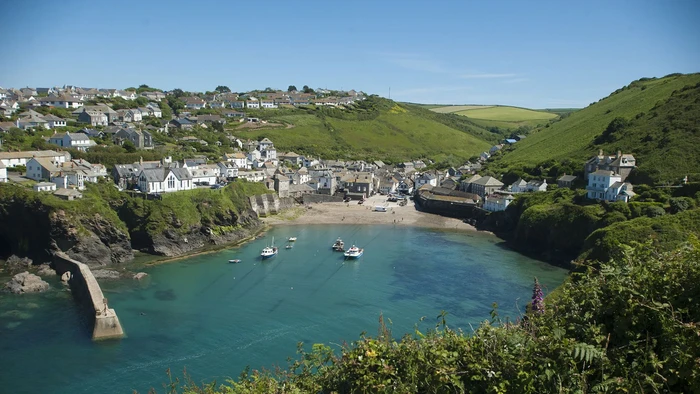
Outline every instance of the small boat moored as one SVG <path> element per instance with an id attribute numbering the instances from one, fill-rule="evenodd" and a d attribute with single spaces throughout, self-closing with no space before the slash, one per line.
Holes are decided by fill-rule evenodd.
<path id="1" fill-rule="evenodd" d="M 278 254 L 278 248 L 274 246 L 274 236 L 272 239 L 272 243 L 268 246 L 262 249 L 261 254 L 262 259 L 265 259 L 273 257 Z"/>
<path id="2" fill-rule="evenodd" d="M 239 259 L 231 259 L 227 261 L 230 263 L 239 263 L 242 261 Z"/>
<path id="3" fill-rule="evenodd" d="M 363 255 L 364 249 L 359 248 L 354 245 L 344 253 L 345 258 L 354 259 L 361 257 Z"/>
<path id="4" fill-rule="evenodd" d="M 332 246 L 332 248 L 334 251 L 343 252 L 344 250 L 344 242 L 340 239 L 342 238 L 338 238 Z"/>
<path id="5" fill-rule="evenodd" d="M 288 240 L 289 242 L 293 242 L 297 241 L 297 237 L 290 237 Z"/>
<path id="6" fill-rule="evenodd" d="M 291 244 L 286 245 L 285 248 L 287 249 L 291 249 L 293 248 L 293 244 L 289 243 Z"/>

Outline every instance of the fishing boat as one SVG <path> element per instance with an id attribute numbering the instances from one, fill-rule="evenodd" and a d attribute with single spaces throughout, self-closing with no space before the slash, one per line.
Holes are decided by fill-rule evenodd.
<path id="1" fill-rule="evenodd" d="M 261 250 L 261 257 L 264 259 L 270 258 L 275 256 L 278 252 L 278 248 L 274 246 L 274 236 L 272 239 L 272 243 Z"/>
<path id="2" fill-rule="evenodd" d="M 288 240 L 289 242 L 293 242 L 297 241 L 297 237 L 290 237 Z"/>
<path id="3" fill-rule="evenodd" d="M 361 257 L 363 255 L 364 249 L 359 248 L 354 245 L 344 253 L 345 258 L 354 259 Z"/>
<path id="4" fill-rule="evenodd" d="M 227 261 L 230 263 L 239 263 L 242 261 L 239 259 L 231 259 Z"/>
<path id="5" fill-rule="evenodd" d="M 334 251 L 343 252 L 344 250 L 344 244 L 340 237 L 338 238 L 332 246 L 332 248 Z"/>

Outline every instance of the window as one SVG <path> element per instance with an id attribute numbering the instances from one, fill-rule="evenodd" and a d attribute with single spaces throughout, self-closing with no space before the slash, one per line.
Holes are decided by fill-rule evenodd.
<path id="1" fill-rule="evenodd" d="M 169 177 L 168 180 L 168 188 L 175 188 L 175 179 L 173 177 Z"/>

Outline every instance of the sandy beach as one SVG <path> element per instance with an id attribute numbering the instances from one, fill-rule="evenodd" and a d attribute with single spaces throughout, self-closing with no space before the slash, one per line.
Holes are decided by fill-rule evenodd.
<path id="1" fill-rule="evenodd" d="M 267 224 L 272 225 L 340 224 L 382 224 L 463 230 L 468 231 L 477 231 L 474 227 L 461 221 L 461 220 L 418 211 L 411 200 L 406 206 L 400 206 L 395 202 L 387 202 L 387 196 L 377 195 L 371 197 L 361 205 L 355 200 L 348 203 L 319 203 L 287 210 L 278 215 L 261 219 Z M 375 206 L 381 206 L 386 207 L 386 212 L 378 212 L 374 210 Z"/>

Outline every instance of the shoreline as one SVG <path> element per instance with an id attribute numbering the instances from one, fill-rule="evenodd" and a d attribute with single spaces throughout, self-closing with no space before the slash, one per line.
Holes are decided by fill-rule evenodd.
<path id="1" fill-rule="evenodd" d="M 410 203 L 404 206 L 399 206 L 397 202 L 386 202 L 387 197 L 382 195 L 374 195 L 360 205 L 355 200 L 348 203 L 342 202 L 328 202 L 292 208 L 276 215 L 260 218 L 264 223 L 271 226 L 290 226 L 319 224 L 342 225 L 389 225 L 444 229 L 490 233 L 480 231 L 459 219 L 442 216 L 417 210 L 414 204 Z M 375 207 L 384 207 L 386 212 L 375 211 Z"/>

